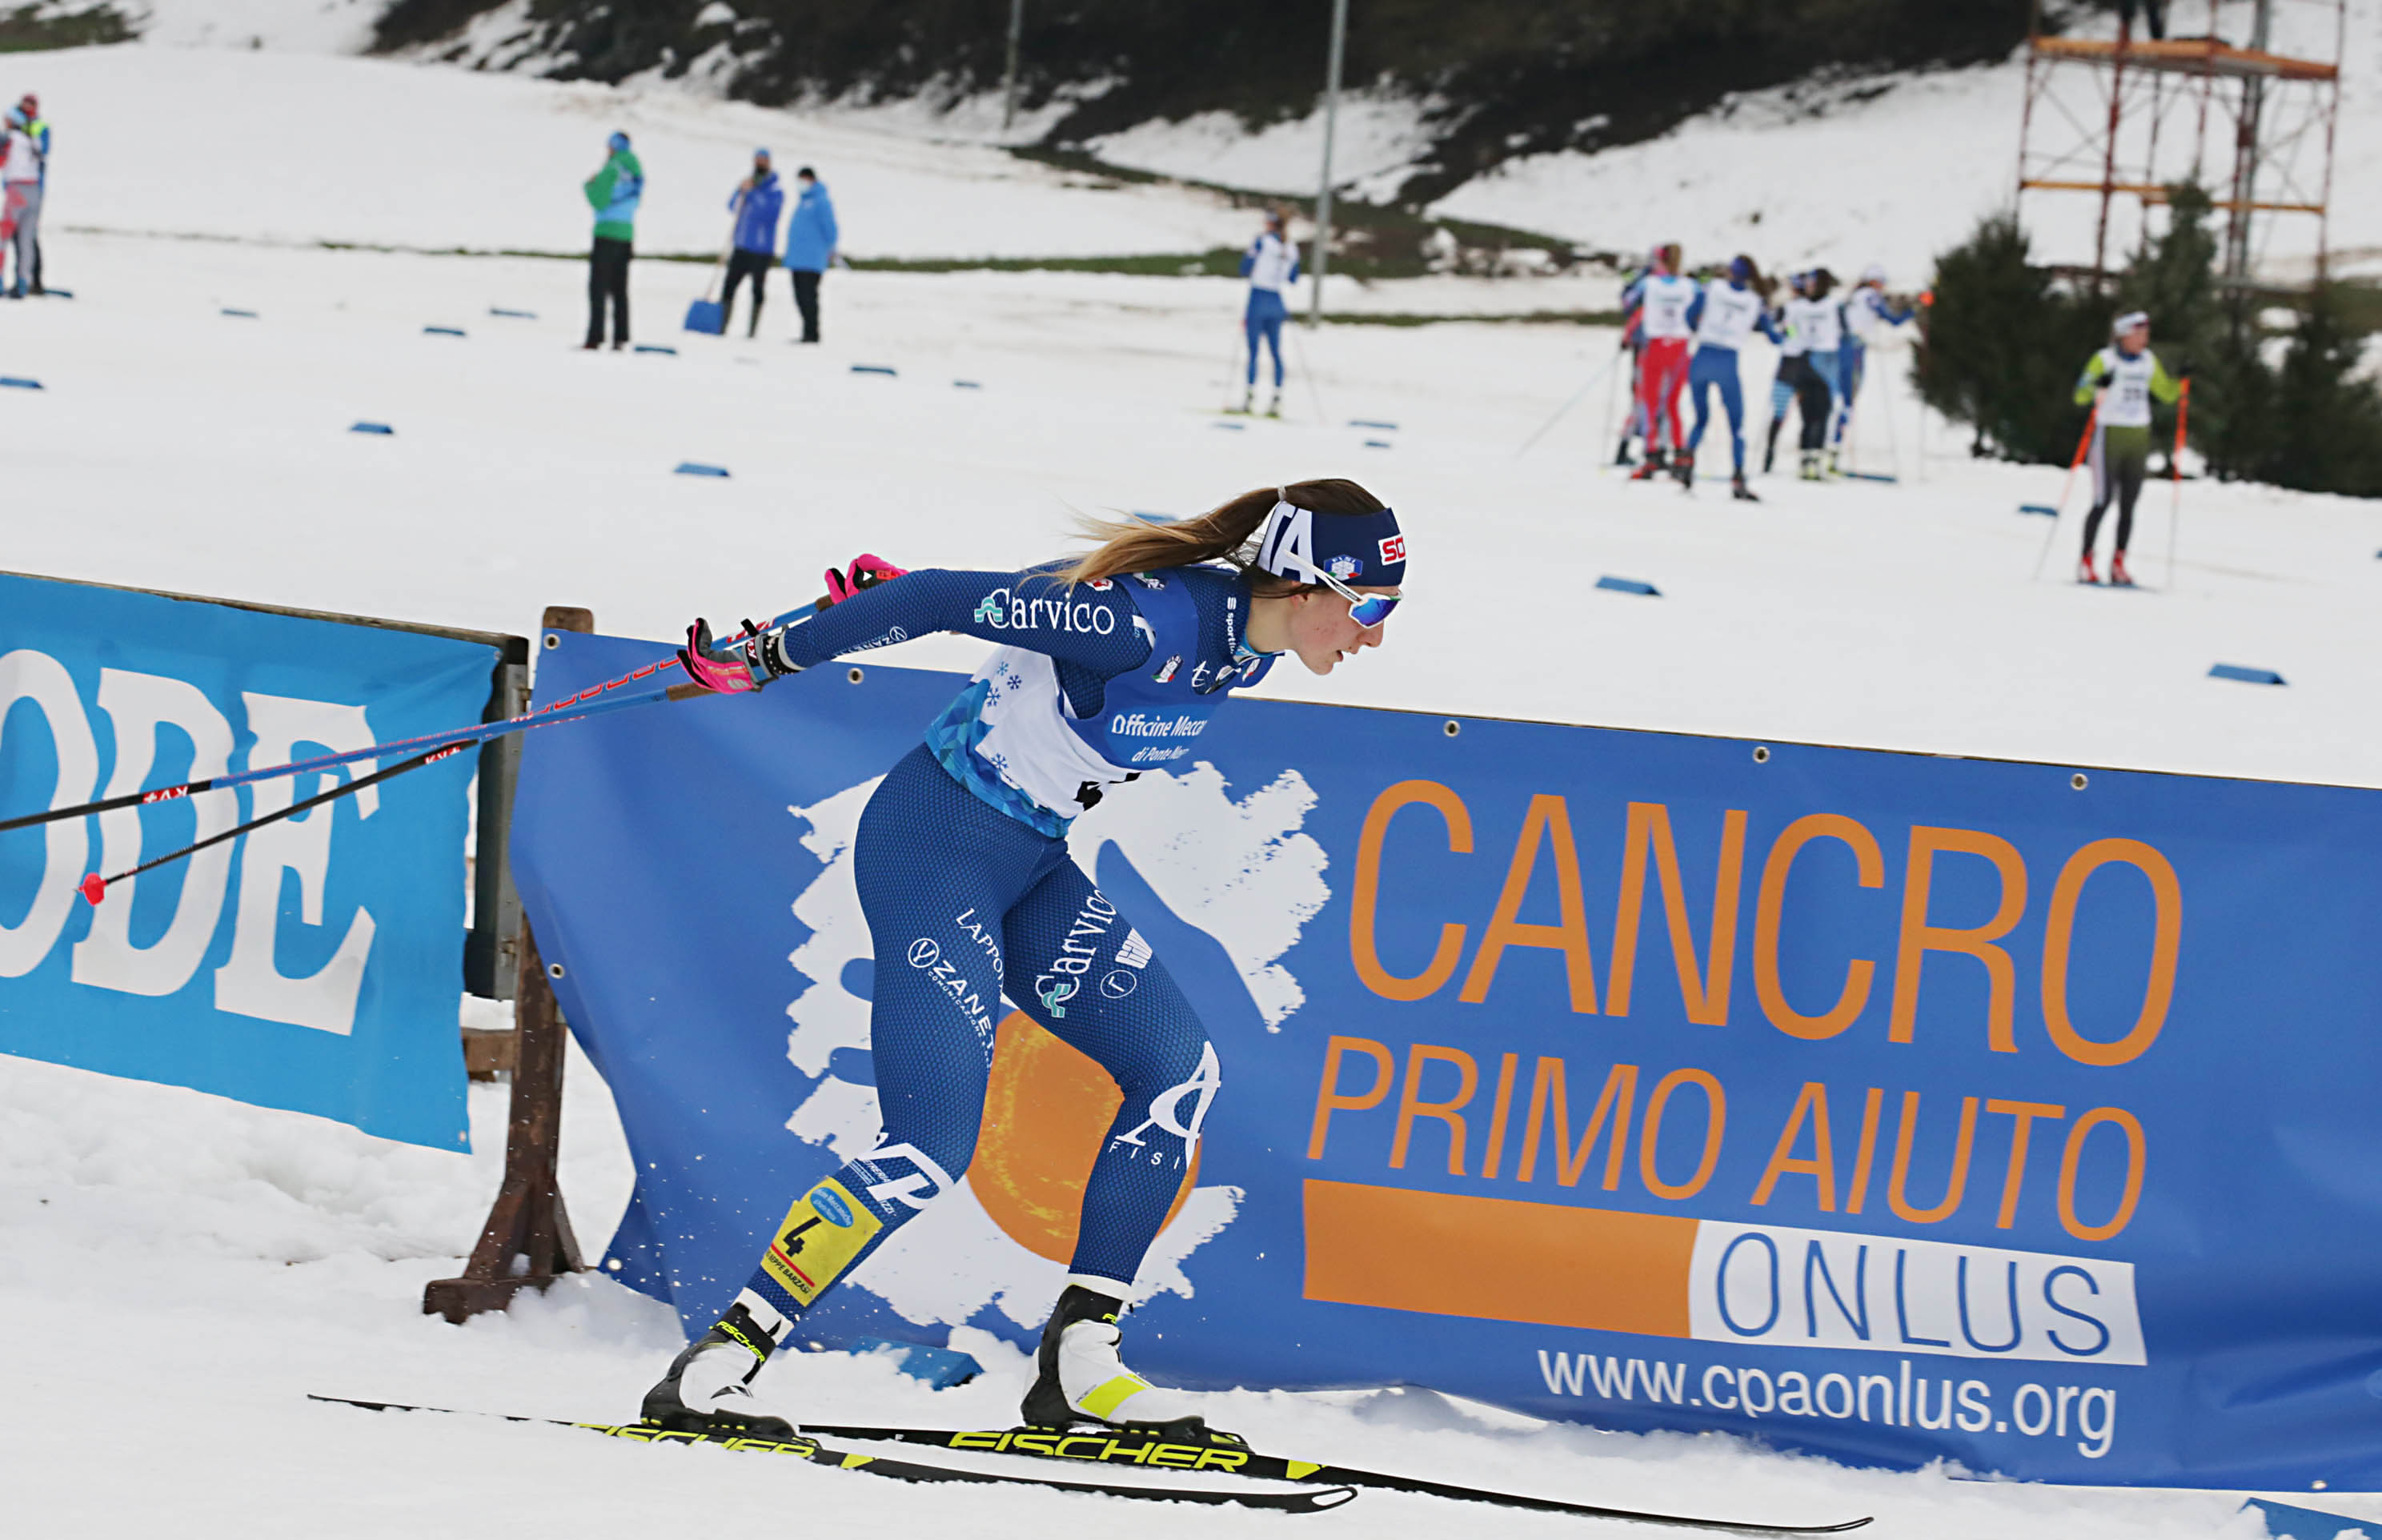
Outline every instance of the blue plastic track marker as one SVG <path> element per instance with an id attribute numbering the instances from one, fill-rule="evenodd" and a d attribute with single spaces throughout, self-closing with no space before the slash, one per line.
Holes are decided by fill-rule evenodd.
<path id="1" fill-rule="evenodd" d="M 1356 428 L 1362 428 L 1395 432 L 1399 425 L 1393 422 L 1359 419 L 1348 420 L 1347 425 Z"/>
<path id="2" fill-rule="evenodd" d="M 652 353 L 676 356 L 677 351 L 674 346 L 646 343 L 638 343 L 633 345 L 633 351 L 639 353 Z"/>
<path id="3" fill-rule="evenodd" d="M 497 317 L 534 320 L 537 318 L 536 313 L 528 311 L 492 306 L 489 310 L 489 315 Z"/>
<path id="4" fill-rule="evenodd" d="M 2268 669 L 2218 663 L 2213 665 L 2207 673 L 2209 677 L 2265 685 L 2281 686 L 2288 684 L 2279 673 Z"/>
<path id="5" fill-rule="evenodd" d="M 1363 448 L 1387 450 L 1394 447 L 1390 441 L 1376 439 L 1367 439 L 1363 441 Z"/>
<path id="6" fill-rule="evenodd" d="M 682 462 L 675 467 L 675 474 L 680 474 L 728 478 L 731 473 L 724 467 L 690 462 Z"/>
<path id="7" fill-rule="evenodd" d="M 358 421 L 352 425 L 349 431 L 352 433 L 383 436 L 393 436 L 394 430 L 392 426 L 386 424 L 364 421 Z"/>
<path id="8" fill-rule="evenodd" d="M 2027 515 L 2037 515 L 2055 518 L 2058 517 L 2058 511 L 2052 506 L 2036 503 L 2026 503 L 2019 506 L 2018 512 Z"/>
<path id="9" fill-rule="evenodd" d="M 0 388 L 8 388 L 39 390 L 45 388 L 39 380 L 27 377 L 10 376 L 0 376 Z"/>
<path id="10" fill-rule="evenodd" d="M 1599 589 L 1648 597 L 1661 597 L 1658 589 L 1651 584 L 1639 580 L 1606 575 L 1599 577 L 1594 586 Z"/>
<path id="11" fill-rule="evenodd" d="M 973 380 L 954 379 L 952 383 L 954 388 L 976 390 L 980 390 L 982 387 L 980 382 Z"/>
<path id="12" fill-rule="evenodd" d="M 426 326 L 422 329 L 425 335 L 451 336 L 457 338 L 464 338 L 467 334 L 462 328 L 441 326 Z"/>
<path id="13" fill-rule="evenodd" d="M 258 313 L 248 309 L 226 307 L 219 312 L 223 316 L 238 318 L 258 318 Z"/>
<path id="14" fill-rule="evenodd" d="M 1895 475 L 1872 472 L 1846 471 L 1841 473 L 1844 478 L 1890 484 L 1897 484 L 1898 478 Z"/>
<path id="15" fill-rule="evenodd" d="M 855 374 L 879 375 L 889 377 L 898 377 L 896 369 L 892 366 L 861 363 L 852 363 L 849 372 Z"/>
<path id="16" fill-rule="evenodd" d="M 1245 431 L 1245 425 L 1237 422 L 1218 422 L 1212 425 L 1220 429 L 1236 432 Z"/>
<path id="17" fill-rule="evenodd" d="M 2351 1518 L 2268 1500 L 2253 1498 L 2245 1501 L 2242 1508 L 2260 1512 L 2269 1534 L 2276 1540 L 2333 1540 L 2344 1531 L 2372 1532 L 2373 1525 Z"/>

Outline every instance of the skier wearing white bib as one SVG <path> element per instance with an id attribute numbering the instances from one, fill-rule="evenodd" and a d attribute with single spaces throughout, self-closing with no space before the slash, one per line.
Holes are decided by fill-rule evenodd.
<path id="1" fill-rule="evenodd" d="M 2180 387 L 2149 349 L 2150 321 L 2145 312 L 2121 314 L 2113 324 L 2113 343 L 2090 358 L 2076 386 L 2074 399 L 2078 405 L 2098 404 L 2090 454 L 2094 500 L 2086 517 L 2078 581 L 2095 584 L 2094 546 L 2103 518 L 2113 499 L 2119 509 L 2107 580 L 2112 586 L 2132 586 L 2125 560 L 2150 450 L 2153 400 L 2170 405 L 2179 400 Z"/>

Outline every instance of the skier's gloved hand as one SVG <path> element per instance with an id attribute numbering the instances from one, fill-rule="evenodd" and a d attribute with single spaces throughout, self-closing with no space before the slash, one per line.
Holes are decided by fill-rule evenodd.
<path id="1" fill-rule="evenodd" d="M 757 690 L 773 680 L 801 671 L 785 659 L 780 634 L 763 634 L 755 623 L 747 620 L 742 632 L 728 640 L 730 644 L 747 643 L 736 651 L 715 642 L 706 620 L 700 618 L 689 628 L 687 643 L 677 655 L 689 680 L 717 693 L 745 693 Z"/>
<path id="2" fill-rule="evenodd" d="M 853 560 L 847 571 L 829 570 L 823 576 L 829 593 L 821 609 L 836 604 L 870 586 L 905 574 L 905 570 L 894 566 L 881 558 L 865 553 Z"/>

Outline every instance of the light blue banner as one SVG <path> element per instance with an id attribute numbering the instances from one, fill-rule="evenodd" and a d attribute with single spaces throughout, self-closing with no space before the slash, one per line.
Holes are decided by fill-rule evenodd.
<path id="1" fill-rule="evenodd" d="M 464 856 L 472 757 L 456 756 L 113 886 L 95 908 L 76 889 L 86 872 L 112 874 L 382 767 L 373 761 L 0 834 L 0 1051 L 336 1118 L 384 1137 L 449 1149 L 469 1147 L 457 1017 L 464 934 Z M 488 700 L 496 649 L 471 642 L 48 580 L 0 575 L 0 816 L 18 815 L 475 722 Z"/>
<path id="2" fill-rule="evenodd" d="M 1864 1463 L 1955 1462 L 2031 1479 L 2314 1491 L 2382 1485 L 2382 793 L 1235 699 L 1201 737 L 1197 763 L 1120 788 L 1074 825 L 1072 851 L 1118 909 L 1089 977 L 1122 991 L 1155 952 L 1200 1011 L 1222 1066 L 1197 1163 L 1142 1271 L 1130 1336 L 1137 1369 L 1189 1387 L 1416 1385 L 1609 1428 L 1722 1430 Z M 868 1005 L 877 973 L 935 951 L 876 957 L 851 872 L 860 807 L 961 681 L 874 664 L 813 670 L 764 694 L 660 708 L 532 736 L 513 832 L 520 882 L 568 1016 L 613 1088 L 639 1177 L 613 1256 L 622 1276 L 704 1326 L 731 1300 L 792 1200 L 875 1134 Z M 1004 1012 L 976 1162 L 963 1180 L 802 1319 L 803 1342 L 943 1341 L 961 1324 L 1030 1343 L 1063 1281 L 1085 1176 L 1116 1104 L 1113 1084 L 1018 1013 Z M 550 700 L 664 654 L 657 645 L 569 635 L 541 658 L 540 697 Z"/>

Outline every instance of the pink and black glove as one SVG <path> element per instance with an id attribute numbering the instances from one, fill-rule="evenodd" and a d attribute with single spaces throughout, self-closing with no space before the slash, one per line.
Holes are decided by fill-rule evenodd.
<path id="1" fill-rule="evenodd" d="M 872 554 L 863 554 L 853 561 L 847 571 L 829 570 L 823 576 L 829 593 L 819 609 L 824 609 L 845 599 L 865 589 L 905 574 L 905 571 Z"/>
<path id="2" fill-rule="evenodd" d="M 802 671 L 785 659 L 778 634 L 761 635 L 759 627 L 748 620 L 743 631 L 723 645 L 715 642 L 706 620 L 699 619 L 689 628 L 687 644 L 678 651 L 678 658 L 689 680 L 717 693 L 745 693 L 757 690 L 775 679 Z"/>

